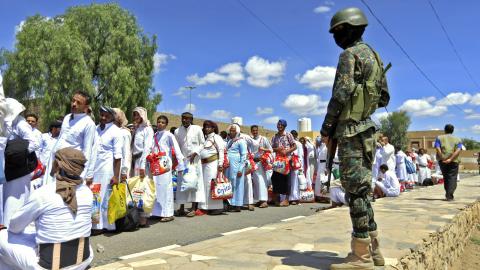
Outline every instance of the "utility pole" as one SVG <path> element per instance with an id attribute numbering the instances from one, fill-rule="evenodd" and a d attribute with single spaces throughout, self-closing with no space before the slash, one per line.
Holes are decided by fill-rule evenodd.
<path id="1" fill-rule="evenodd" d="M 191 112 L 192 100 L 191 101 L 192 94 L 192 90 L 193 90 L 197 87 L 195 86 L 186 86 L 182 88 L 185 88 L 183 89 L 189 90 L 189 112 Z"/>

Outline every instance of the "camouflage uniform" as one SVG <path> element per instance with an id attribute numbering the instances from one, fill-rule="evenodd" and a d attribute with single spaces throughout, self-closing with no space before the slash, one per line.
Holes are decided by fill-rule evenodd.
<path id="1" fill-rule="evenodd" d="M 374 65 L 377 65 L 377 59 L 372 49 L 360 40 L 347 47 L 341 54 L 339 59 L 332 96 L 328 106 L 327 113 L 321 134 L 327 134 L 338 139 L 338 154 L 340 161 L 340 172 L 342 185 L 346 192 L 346 196 L 349 206 L 353 229 L 353 237 L 360 238 L 369 238 L 368 232 L 376 231 L 377 227 L 374 218 L 374 213 L 367 196 L 371 189 L 371 175 L 372 162 L 374 158 L 375 144 L 374 136 L 377 128 L 369 116 L 359 121 L 347 120 L 340 120 L 342 111 L 347 107 L 352 105 L 352 100 L 357 87 L 370 77 Z M 324 127 L 328 122 L 337 124 L 333 134 Z M 388 90 L 385 78 L 382 72 L 381 86 L 382 92 Z M 379 104 L 380 107 L 387 104 Z"/>

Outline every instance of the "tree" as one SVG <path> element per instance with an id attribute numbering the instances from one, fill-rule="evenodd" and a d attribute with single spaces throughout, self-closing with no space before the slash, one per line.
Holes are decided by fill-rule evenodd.
<path id="1" fill-rule="evenodd" d="M 473 139 L 467 138 L 462 138 L 462 142 L 466 149 L 469 150 L 480 150 L 480 142 L 477 141 Z"/>
<path id="2" fill-rule="evenodd" d="M 116 4 L 93 4 L 88 6 L 78 6 L 69 8 L 64 14 L 51 18 L 38 15 L 27 18 L 23 26 L 16 36 L 15 50 L 11 51 L 2 50 L 1 64 L 4 64 L 4 85 L 6 96 L 18 98 L 30 111 L 37 105 L 45 127 L 54 119 L 69 112 L 69 103 L 71 95 L 77 90 L 85 90 L 93 96 L 92 109 L 97 113 L 100 105 L 107 105 L 124 109 L 127 115 L 131 115 L 135 106 L 144 106 L 152 113 L 161 99 L 160 95 L 154 93 L 152 82 L 154 66 L 153 57 L 156 51 L 156 37 L 149 37 L 144 34 L 133 15 Z"/>
<path id="3" fill-rule="evenodd" d="M 386 117 L 380 119 L 381 126 L 380 131 L 381 133 L 389 138 L 389 142 L 397 149 L 406 149 L 408 144 L 407 132 L 408 128 L 411 123 L 411 120 L 406 111 L 399 111 L 397 112 L 393 112 Z"/>

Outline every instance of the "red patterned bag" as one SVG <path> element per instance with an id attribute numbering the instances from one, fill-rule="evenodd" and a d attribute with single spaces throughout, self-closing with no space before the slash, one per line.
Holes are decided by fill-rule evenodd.
<path id="1" fill-rule="evenodd" d="M 254 160 L 253 154 L 249 153 L 247 153 L 247 157 L 245 170 L 245 174 L 250 174 L 258 169 L 256 164 Z"/>
<path id="2" fill-rule="evenodd" d="M 273 161 L 272 167 L 275 172 L 285 175 L 289 174 L 290 170 L 290 163 L 288 157 L 285 156 L 277 155 L 274 162 Z"/>
<path id="3" fill-rule="evenodd" d="M 261 155 L 260 159 L 262 166 L 265 170 L 265 171 L 272 170 L 272 166 L 274 161 L 273 155 L 271 152 L 267 151 L 266 151 Z"/>
<path id="4" fill-rule="evenodd" d="M 291 162 L 292 160 L 292 168 L 293 170 L 297 170 L 301 169 L 302 166 L 298 156 L 294 154 L 292 156 Z"/>
<path id="5" fill-rule="evenodd" d="M 211 198 L 214 200 L 220 200 L 229 199 L 233 197 L 233 189 L 232 185 L 228 179 L 222 172 L 218 172 L 216 180 L 211 180 Z"/>

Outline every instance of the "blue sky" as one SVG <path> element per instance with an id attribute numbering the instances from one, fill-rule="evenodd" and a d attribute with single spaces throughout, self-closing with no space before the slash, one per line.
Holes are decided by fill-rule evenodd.
<path id="1" fill-rule="evenodd" d="M 458 135 L 480 140 L 480 95 L 479 90 L 458 61 L 427 0 L 366 0 L 376 14 L 409 54 L 448 98 L 441 94 L 425 80 L 366 9 L 360 0 L 315 1 L 311 0 L 240 0 L 271 29 L 273 33 L 253 16 L 236 0 L 186 1 L 118 1 L 120 5 L 135 15 L 145 32 L 158 37 L 158 51 L 155 58 L 157 68 L 154 80 L 154 88 L 163 94 L 163 100 L 157 110 L 178 113 L 188 109 L 189 93 L 181 87 L 192 85 L 198 87 L 191 92 L 194 115 L 226 122 L 233 116 L 242 116 L 245 124 L 259 124 L 272 129 L 279 117 L 287 119 L 290 128 L 297 128 L 297 118 L 311 117 L 313 129 L 318 130 L 323 122 L 326 105 L 331 94 L 331 87 L 340 49 L 335 44 L 328 30 L 331 16 L 339 9 L 356 5 L 364 10 L 370 21 L 363 38 L 379 52 L 385 63 L 392 62 L 393 66 L 387 75 L 392 99 L 388 111 L 406 109 L 412 117 L 411 130 L 441 129 L 447 122 L 455 124 Z M 465 64 L 476 82 L 480 84 L 480 69 L 478 51 L 480 47 L 480 29 L 476 18 L 480 5 L 480 1 L 451 1 L 431 0 Z M 53 16 L 63 13 L 68 6 L 86 4 L 91 1 L 0 1 L 2 16 L 0 46 L 11 50 L 15 42 L 15 28 L 27 17 L 37 13 L 46 16 Z M 378 109 L 375 117 L 384 115 L 386 110 Z"/>

